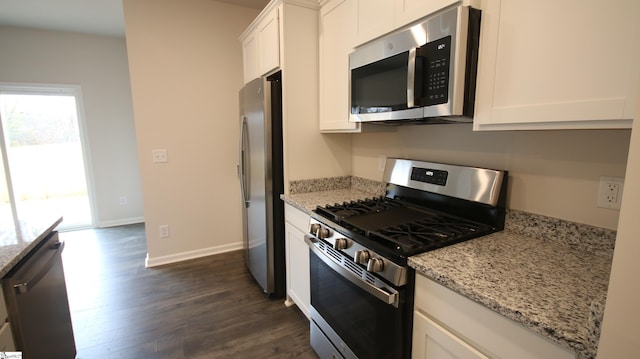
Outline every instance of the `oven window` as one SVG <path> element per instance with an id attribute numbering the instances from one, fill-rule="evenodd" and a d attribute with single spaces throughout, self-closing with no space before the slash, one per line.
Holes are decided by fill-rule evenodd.
<path id="1" fill-rule="evenodd" d="M 351 70 L 351 113 L 358 114 L 384 112 L 407 109 L 407 77 L 409 53 L 406 52 Z"/>
<path id="2" fill-rule="evenodd" d="M 403 340 L 405 329 L 405 324 L 403 319 L 404 299 L 404 290 L 400 290 L 400 306 L 396 308 L 381 301 L 353 284 L 334 271 L 318 258 L 316 254 L 310 251 L 311 305 L 324 319 L 341 338 L 350 349 L 360 358 L 402 358 L 409 355 L 403 352 Z"/>

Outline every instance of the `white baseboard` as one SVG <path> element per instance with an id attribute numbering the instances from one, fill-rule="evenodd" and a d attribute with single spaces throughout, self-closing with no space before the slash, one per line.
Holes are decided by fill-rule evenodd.
<path id="1" fill-rule="evenodd" d="M 173 254 L 171 255 L 150 258 L 148 252 L 145 261 L 145 267 L 154 267 L 167 264 L 179 262 L 187 260 L 199 258 L 222 253 L 238 250 L 243 248 L 243 242 L 238 242 L 236 243 L 218 246 L 197 250 Z"/>
<path id="2" fill-rule="evenodd" d="M 103 228 L 119 226 L 132 224 L 143 223 L 144 221 L 144 217 L 134 217 L 132 218 L 127 218 L 115 220 L 106 221 L 102 221 L 97 224 L 98 229 L 99 228 Z"/>

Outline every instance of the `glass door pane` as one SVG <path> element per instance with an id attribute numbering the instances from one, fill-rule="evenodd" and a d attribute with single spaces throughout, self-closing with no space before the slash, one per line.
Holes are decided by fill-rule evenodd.
<path id="1" fill-rule="evenodd" d="M 0 233 L 11 233 L 14 229 L 14 220 L 8 186 L 6 182 L 6 175 L 4 170 L 4 166 L 0 165 Z M 2 148 L 0 148 L 0 163 L 2 163 L 2 157 L 3 153 Z"/>
<path id="2" fill-rule="evenodd" d="M 22 221 L 36 221 L 40 218 L 47 220 L 63 216 L 64 220 L 59 228 L 82 227 L 91 226 L 92 222 L 80 135 L 75 96 L 68 94 L 12 94 L 2 93 L 0 97 L 0 108 L 11 180 L 17 209 L 18 218 Z"/>

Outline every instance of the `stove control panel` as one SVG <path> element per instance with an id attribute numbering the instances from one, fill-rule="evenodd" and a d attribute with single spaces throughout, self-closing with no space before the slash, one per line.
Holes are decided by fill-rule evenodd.
<path id="1" fill-rule="evenodd" d="M 325 226 L 321 226 L 319 223 L 315 223 L 310 225 L 310 233 L 317 237 L 321 239 L 325 239 L 329 238 L 333 236 L 333 231 Z"/>
<path id="2" fill-rule="evenodd" d="M 444 170 L 441 170 L 425 168 L 413 167 L 411 174 L 411 180 L 432 184 L 443 186 L 446 186 L 447 181 L 448 177 L 448 172 Z"/>
<path id="3" fill-rule="evenodd" d="M 367 266 L 367 271 L 375 273 L 384 271 L 384 260 L 381 258 L 372 258 L 368 261 Z"/>
<path id="4" fill-rule="evenodd" d="M 369 261 L 371 258 L 371 253 L 367 250 L 359 250 L 354 253 L 354 262 L 364 265 L 367 265 Z"/>
<path id="5" fill-rule="evenodd" d="M 384 257 L 354 240 L 346 237 L 337 230 L 330 227 L 326 224 L 312 218 L 309 227 L 309 234 L 316 238 L 325 242 L 333 249 L 338 251 L 348 258 L 349 262 L 356 263 L 362 267 L 367 272 L 376 274 L 396 285 L 401 286 L 406 284 L 406 268 Z"/>
<path id="6" fill-rule="evenodd" d="M 348 248 L 350 243 L 349 242 L 346 238 L 336 238 L 333 244 L 333 248 L 337 250 L 342 250 Z"/>

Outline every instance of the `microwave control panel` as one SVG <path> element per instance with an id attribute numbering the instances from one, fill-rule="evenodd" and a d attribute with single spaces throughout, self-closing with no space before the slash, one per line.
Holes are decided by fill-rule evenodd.
<path id="1" fill-rule="evenodd" d="M 422 104 L 424 106 L 442 104 L 448 102 L 451 54 L 451 36 L 448 36 L 426 44 L 421 47 L 419 55 L 423 57 L 424 61 L 424 82 Z"/>

